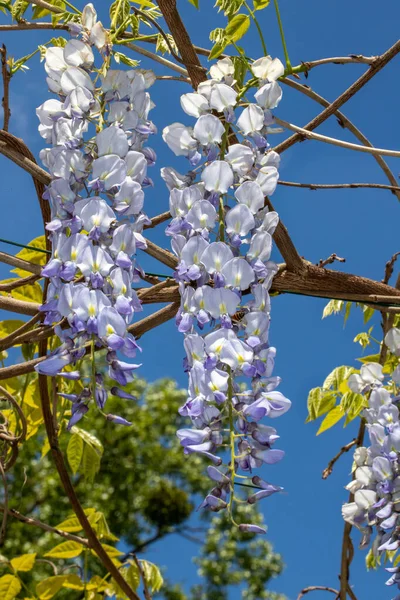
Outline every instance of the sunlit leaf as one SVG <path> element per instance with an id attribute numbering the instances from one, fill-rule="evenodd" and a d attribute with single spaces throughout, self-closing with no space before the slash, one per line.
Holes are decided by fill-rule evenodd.
<path id="1" fill-rule="evenodd" d="M 36 587 L 36 592 L 40 600 L 49 600 L 54 597 L 57 593 L 63 586 L 63 584 L 67 576 L 63 575 L 56 575 L 48 578 L 38 583 Z"/>
<path id="2" fill-rule="evenodd" d="M 155 564 L 145 560 L 141 560 L 140 562 L 143 570 L 144 576 L 147 582 L 151 589 L 151 592 L 154 593 L 160 590 L 163 584 L 163 578 L 159 569 Z"/>
<path id="3" fill-rule="evenodd" d="M 74 558 L 80 555 L 84 549 L 82 545 L 74 541 L 69 540 L 58 545 L 52 549 L 44 555 L 45 557 L 62 558 Z"/>
<path id="4" fill-rule="evenodd" d="M 82 530 L 82 528 L 76 515 L 72 514 L 65 520 L 56 526 L 56 528 L 66 532 L 74 533 L 78 532 Z M 84 511 L 86 516 L 89 517 L 97 512 L 95 508 L 85 508 Z"/>
<path id="5" fill-rule="evenodd" d="M 324 419 L 321 424 L 317 434 L 318 435 L 334 426 L 335 424 L 339 422 L 344 415 L 345 414 L 341 406 L 337 406 L 331 409 Z"/>
<path id="6" fill-rule="evenodd" d="M 336 403 L 336 394 L 330 391 L 325 391 L 321 388 L 313 388 L 309 393 L 307 402 L 307 406 L 309 415 L 308 422 L 316 419 L 332 409 Z"/>
<path id="7" fill-rule="evenodd" d="M 21 320 L 13 319 L 8 319 L 10 320 L 0 321 L 0 339 L 4 338 L 15 331 L 17 329 L 22 326 L 25 322 Z M 15 346 L 20 346 L 20 344 L 15 344 Z"/>
<path id="8" fill-rule="evenodd" d="M 86 480 L 93 482 L 100 468 L 100 464 L 101 460 L 100 456 L 92 446 L 88 444 L 85 444 L 83 453 L 82 462 L 82 472 Z"/>
<path id="9" fill-rule="evenodd" d="M 345 303 L 341 300 L 331 299 L 325 307 L 323 311 L 322 317 L 323 319 L 333 314 L 337 314 L 341 312 L 343 308 L 344 304 Z"/>
<path id="10" fill-rule="evenodd" d="M 270 0 L 253 0 L 253 8 L 255 11 L 264 9 L 265 8 L 270 4 Z"/>
<path id="11" fill-rule="evenodd" d="M 238 14 L 233 17 L 229 22 L 225 29 L 225 33 L 230 42 L 235 42 L 241 39 L 250 27 L 250 16 L 242 14 Z"/>
<path id="12" fill-rule="evenodd" d="M 68 443 L 67 452 L 67 458 L 73 474 L 76 474 L 80 466 L 83 454 L 84 444 L 82 437 L 77 434 L 73 434 L 70 438 Z"/>
<path id="13" fill-rule="evenodd" d="M 13 600 L 18 595 L 21 590 L 21 584 L 19 580 L 16 576 L 10 574 L 6 574 L 0 578 L 0 596 L 1 600 Z"/>
<path id="14" fill-rule="evenodd" d="M 29 571 L 34 567 L 36 557 L 36 553 L 28 553 L 14 558 L 10 561 L 12 566 L 15 571 Z"/>
<path id="15" fill-rule="evenodd" d="M 327 389 L 333 388 L 334 390 L 338 390 L 342 382 L 347 380 L 354 371 L 353 367 L 345 366 L 341 366 L 334 369 L 326 378 L 322 386 L 324 390 L 329 390 Z"/>

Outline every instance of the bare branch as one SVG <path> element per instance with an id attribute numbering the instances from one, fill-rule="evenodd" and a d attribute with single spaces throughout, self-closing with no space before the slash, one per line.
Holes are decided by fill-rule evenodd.
<path id="1" fill-rule="evenodd" d="M 281 79 L 282 83 L 299 91 L 308 97 L 314 100 L 324 107 L 330 107 L 330 102 L 307 86 L 286 77 Z M 363 144 L 372 148 L 373 146 L 366 136 L 339 110 L 335 110 L 334 114 L 337 118 L 340 126 L 347 129 Z M 397 181 L 384 159 L 378 155 L 373 155 L 373 157 L 387 177 L 392 186 L 396 187 L 398 182 Z M 393 191 L 397 197 L 400 201 L 400 192 Z"/>
<path id="2" fill-rule="evenodd" d="M 400 51 L 400 39 L 395 44 L 373 62 L 368 70 L 359 78 L 323 111 L 308 123 L 304 128 L 309 131 L 314 130 L 333 114 L 339 108 L 351 98 L 396 56 Z M 280 154 L 302 139 L 301 134 L 297 133 L 290 137 L 273 149 Z"/>
<path id="3" fill-rule="evenodd" d="M 65 539 L 79 543 L 84 546 L 88 548 L 90 547 L 87 539 L 81 537 L 61 530 L 50 526 L 36 519 L 23 515 L 19 511 L 12 509 L 7 510 L 8 515 L 15 518 L 23 523 L 37 527 L 45 531 L 59 536 Z M 5 507 L 0 505 L 0 512 L 5 512 Z"/>
<path id="4" fill-rule="evenodd" d="M 63 30 L 67 30 L 69 29 L 68 25 L 58 24 L 47 23 L 43 23 L 27 22 L 26 21 L 13 24 L 0 25 L 0 31 L 13 31 L 36 30 L 56 30 L 54 29 Z"/>
<path id="5" fill-rule="evenodd" d="M 7 65 L 7 52 L 6 47 L 3 43 L 1 50 L 0 48 L 1 58 L 2 75 L 3 83 L 3 96 L 2 103 L 4 116 L 3 119 L 3 130 L 8 131 L 9 121 L 11 114 L 9 103 L 9 86 L 11 75 Z"/>
<path id="6" fill-rule="evenodd" d="M 274 121 L 278 124 L 290 130 L 297 132 L 304 138 L 308 139 L 312 139 L 326 143 L 355 151 L 377 155 L 381 155 L 399 158 L 400 156 L 400 151 L 363 146 L 347 142 L 312 132 L 304 128 L 295 125 L 274 116 Z"/>
<path id="7" fill-rule="evenodd" d="M 6 310 L 12 312 L 26 315 L 35 316 L 39 309 L 39 304 L 35 302 L 31 302 L 19 300 L 12 297 L 0 296 L 0 309 Z"/>
<path id="8" fill-rule="evenodd" d="M 7 283 L 0 283 L 0 291 L 4 292 L 8 292 L 23 286 L 28 285 L 35 282 L 40 279 L 40 275 L 31 275 L 24 278 L 20 278 L 15 281 Z"/>
<path id="9" fill-rule="evenodd" d="M 177 65 L 171 61 L 160 56 L 141 47 L 136 44 L 129 43 L 122 44 L 135 52 L 153 60 L 174 71 L 177 72 L 186 77 L 188 73 L 186 69 Z"/>
<path id="10" fill-rule="evenodd" d="M 297 600 L 301 600 L 305 595 L 313 591 L 327 591 L 336 594 L 336 600 L 339 598 L 339 591 L 333 588 L 325 586 L 310 586 L 308 587 L 303 589 L 300 593 L 297 598 Z"/>
<path id="11" fill-rule="evenodd" d="M 171 215 L 169 211 L 160 214 L 152 218 L 151 219 L 151 225 L 146 225 L 145 224 L 144 229 L 148 229 L 153 228 L 159 224 L 163 223 L 171 218 Z"/>
<path id="12" fill-rule="evenodd" d="M 170 268 L 175 269 L 179 261 L 172 253 L 158 246 L 152 242 L 146 239 L 147 249 L 142 250 L 151 256 L 155 258 Z"/>
<path id="13" fill-rule="evenodd" d="M 7 336 L 1 339 L 0 340 L 0 351 L 6 350 L 15 344 L 15 339 L 27 332 L 39 321 L 41 317 L 41 313 L 39 311 L 33 318 L 28 321 L 23 325 Z"/>
<path id="14" fill-rule="evenodd" d="M 353 440 L 346 445 L 342 447 L 338 453 L 329 461 L 328 465 L 324 470 L 322 474 L 322 479 L 327 479 L 332 472 L 335 464 L 343 454 L 348 452 L 357 442 L 358 441 L 355 437 Z"/>
<path id="15" fill-rule="evenodd" d="M 277 184 L 283 186 L 299 188 L 305 188 L 317 191 L 317 190 L 340 189 L 372 188 L 382 189 L 387 190 L 394 192 L 400 192 L 400 186 L 394 186 L 381 184 L 367 183 L 354 183 L 332 184 L 326 184 L 304 183 L 284 181 L 280 180 Z"/>
<path id="16" fill-rule="evenodd" d="M 299 65 L 292 68 L 292 71 L 296 73 L 303 72 L 307 74 L 310 70 L 318 66 L 329 64 L 343 65 L 346 64 L 365 64 L 372 65 L 379 56 L 374 56 L 368 57 L 361 55 L 351 55 L 344 57 L 331 57 L 320 59 L 313 61 L 303 62 Z"/>
<path id="17" fill-rule="evenodd" d="M 40 277 L 42 268 L 41 266 L 8 254 L 0 251 L 0 262 L 4 263 L 9 265 L 32 273 Z"/>
<path id="18" fill-rule="evenodd" d="M 394 267 L 394 265 L 397 259 L 400 254 L 400 252 L 396 252 L 386 264 L 384 277 L 381 283 L 388 284 L 391 277 L 393 273 Z"/>
<path id="19" fill-rule="evenodd" d="M 317 266 L 321 267 L 322 268 L 329 264 L 333 264 L 335 261 L 343 263 L 346 262 L 346 259 L 340 257 L 334 253 L 332 253 L 328 258 L 323 260 L 321 258 Z"/>

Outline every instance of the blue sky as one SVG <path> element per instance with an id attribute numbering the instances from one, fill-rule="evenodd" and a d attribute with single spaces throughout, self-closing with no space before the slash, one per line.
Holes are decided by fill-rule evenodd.
<path id="1" fill-rule="evenodd" d="M 355 365 L 361 349 L 351 341 L 363 328 L 361 318 L 354 313 L 345 329 L 341 317 L 320 320 L 325 300 L 288 295 L 273 299 L 271 341 L 278 349 L 276 371 L 283 379 L 280 390 L 294 402 L 291 411 L 279 420 L 280 445 L 286 452 L 285 460 L 270 469 L 269 479 L 285 487 L 287 493 L 267 499 L 263 505 L 270 540 L 282 555 L 287 568 L 271 586 L 294 600 L 301 589 L 309 585 L 337 586 L 343 524 L 339 508 L 348 495 L 343 487 L 349 480 L 351 456 L 344 456 L 327 482 L 321 479 L 321 472 L 334 454 L 356 435 L 357 423 L 344 429 L 339 425 L 316 439 L 317 424 L 305 424 L 307 393 L 313 387 L 318 386 L 334 367 L 342 364 Z M 398 202 L 390 192 L 377 190 L 308 191 L 279 187 L 272 200 L 302 256 L 315 263 L 334 252 L 347 259 L 340 269 L 381 280 L 386 260 L 398 249 Z M 292 64 L 324 57 L 354 54 L 374 55 L 382 53 L 397 40 L 400 6 L 397 0 L 387 0 L 379 4 L 372 0 L 336 0 L 333 4 L 315 0 L 281 0 L 281 11 Z M 296 145 L 282 155 L 281 178 L 293 181 L 323 183 L 360 182 L 388 183 L 372 156 L 308 141 Z M 398 124 L 399 62 L 398 57 L 343 107 L 343 111 L 377 147 L 397 148 L 400 133 Z M 40 214 L 31 178 L 4 158 L 0 157 L 2 180 L 2 218 L 0 222 L 0 237 L 26 242 L 42 233 Z M 24 138 L 36 156 L 43 145 L 37 130 L 35 108 L 48 98 L 42 65 L 36 59 L 26 74 L 19 73 L 11 83 L 11 133 Z M 171 322 L 143 337 L 143 376 L 150 380 L 166 376 L 176 378 L 180 385 L 186 386 L 186 378 L 181 368 L 182 340 Z M 190 561 L 198 548 L 175 536 L 148 553 L 149 559 L 168 567 L 169 578 L 191 584 L 196 580 L 196 569 Z M 361 65 L 330 65 L 312 70 L 306 84 L 330 100 L 334 99 L 366 69 Z M 191 122 L 180 110 L 179 95 L 190 89 L 180 83 L 158 82 L 151 91 L 156 106 L 151 116 L 160 130 L 173 121 Z M 386 572 L 366 573 L 364 565 L 365 552 L 357 550 L 351 569 L 351 578 L 358 600 L 393 597 L 392 589 L 383 588 Z M 211 12 L 211 0 L 200 0 L 201 9 L 198 13 L 186 0 L 177 2 L 193 41 L 198 45 L 209 46 L 208 36 L 211 19 L 213 28 L 224 24 L 224 19 Z M 152 216 L 168 209 L 168 194 L 158 174 L 159 167 L 171 164 L 183 172 L 188 167 L 184 160 L 173 157 L 159 136 L 152 143 L 158 154 L 158 165 L 153 172 L 155 187 L 147 196 L 147 213 Z M 284 96 L 276 115 L 302 126 L 320 111 L 319 106 L 294 90 L 284 87 Z M 4 33 L 2 38 L 11 54 L 18 58 L 50 38 L 49 32 Z M 273 6 L 259 14 L 269 53 L 283 58 Z M 355 139 L 332 118 L 318 130 L 322 133 L 350 141 Z M 254 58 L 262 54 L 256 32 L 252 27 L 246 38 L 246 52 Z M 168 246 L 162 227 L 151 233 L 151 239 L 162 245 Z M 106 2 L 97 5 L 105 23 Z M 327 594 L 315 592 L 312 600 L 323 599 Z M 393 172 L 398 175 L 397 165 L 389 159 Z M 155 268 L 154 263 L 144 260 L 144 266 Z M 169 73 L 155 65 L 157 74 Z M 150 68 L 150 61 L 144 60 L 141 65 Z M 354 542 L 356 547 L 360 537 L 355 533 Z M 379 338 L 379 327 L 376 323 L 374 331 Z M 232 600 L 241 596 L 232 592 Z M 6 276 L 3 266 L 0 274 Z"/>

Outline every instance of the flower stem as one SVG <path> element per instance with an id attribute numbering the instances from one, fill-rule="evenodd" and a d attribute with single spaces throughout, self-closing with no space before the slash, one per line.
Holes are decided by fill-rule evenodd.
<path id="1" fill-rule="evenodd" d="M 263 51 L 265 57 L 266 55 L 267 57 L 267 49 L 263 34 L 261 28 L 257 19 L 254 13 L 251 9 L 247 2 L 243 2 L 248 11 L 258 31 Z"/>
<path id="2" fill-rule="evenodd" d="M 278 0 L 274 0 L 274 3 L 277 16 L 280 33 L 285 59 L 286 65 L 286 69 L 287 73 L 285 74 L 289 74 L 292 72 L 292 68 L 287 48 L 282 22 L 279 9 Z"/>
<path id="3" fill-rule="evenodd" d="M 230 440 L 230 452 L 231 456 L 230 465 L 230 497 L 228 507 L 228 511 L 232 522 L 236 527 L 237 525 L 233 518 L 232 511 L 234 499 L 235 471 L 235 431 L 233 417 L 233 408 L 232 404 L 233 398 L 232 371 L 230 367 L 228 367 L 229 378 L 228 379 L 228 404 L 229 418 Z"/>

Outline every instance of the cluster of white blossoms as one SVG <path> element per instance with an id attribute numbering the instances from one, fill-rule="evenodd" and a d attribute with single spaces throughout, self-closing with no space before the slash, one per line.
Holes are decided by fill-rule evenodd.
<path id="1" fill-rule="evenodd" d="M 264 416 L 274 418 L 286 413 L 291 402 L 276 390 L 281 378 L 272 375 L 276 350 L 269 343 L 270 306 L 269 289 L 278 266 L 271 261 L 272 237 L 279 220 L 277 213 L 266 208 L 265 197 L 273 193 L 278 181 L 279 155 L 270 149 L 267 138 L 273 124 L 272 109 L 276 108 L 283 94 L 277 80 L 284 72 L 282 62 L 267 56 L 249 65 L 258 87 L 254 103 L 245 102 L 243 93 L 238 92 L 234 76 L 234 65 L 230 58 L 224 58 L 210 68 L 211 78 L 198 86 L 197 92 L 182 95 L 181 105 L 185 113 L 197 119 L 193 128 L 176 122 L 164 129 L 163 138 L 175 155 L 185 156 L 196 169 L 183 176 L 171 168 L 162 168 L 162 175 L 170 191 L 170 210 L 173 218 L 166 231 L 172 238 L 172 248 L 179 260 L 175 275 L 180 285 L 181 305 L 177 318 L 178 330 L 183 333 L 186 353 L 185 365 L 189 378 L 188 398 L 179 413 L 190 418 L 194 428 L 178 430 L 178 436 L 186 454 L 197 452 L 209 458 L 215 464 L 208 467 L 208 474 L 215 485 L 201 505 L 215 511 L 227 508 L 233 521 L 236 478 L 252 478 L 253 493 L 246 500 L 251 504 L 281 489 L 251 474 L 257 466 L 274 464 L 283 457 L 283 451 L 272 447 L 279 436 L 273 427 L 259 423 Z M 264 533 L 257 525 L 239 524 L 241 530 Z M 225 447 L 229 447 L 229 455 L 224 462 Z M 215 454 L 220 448 L 224 456 Z"/>
<path id="2" fill-rule="evenodd" d="M 361 547 L 368 547 L 374 528 L 377 532 L 372 544 L 373 555 L 377 559 L 385 552 L 396 551 L 400 546 L 400 428 L 398 387 L 400 383 L 400 366 L 397 366 L 391 376 L 385 377 L 382 366 L 377 363 L 369 363 L 362 366 L 359 375 L 351 375 L 348 384 L 352 391 L 368 395 L 368 408 L 363 412 L 371 446 L 356 448 L 354 455 L 354 479 L 345 487 L 354 494 L 354 501 L 343 505 L 342 510 L 343 517 L 346 521 L 359 528 L 363 535 Z M 400 356 L 400 329 L 392 328 L 385 337 L 385 343 L 393 355 Z M 400 589 L 400 563 L 399 565 L 387 569 L 392 574 L 386 585 L 396 584 Z M 394 600 L 400 600 L 399 594 Z"/>
<path id="3" fill-rule="evenodd" d="M 37 110 L 40 134 L 53 147 L 42 150 L 40 156 L 52 177 L 44 197 L 50 202 L 52 219 L 46 226 L 52 240 L 52 256 L 42 273 L 50 279 L 46 302 L 42 307 L 46 324 L 59 324 L 62 320 L 67 326 L 56 328 L 63 344 L 36 368 L 40 373 L 80 379 L 80 371 L 61 371 L 67 365 L 74 364 L 85 354 L 87 345 L 108 348 L 107 358 L 110 377 L 122 386 L 132 380 L 136 365 L 118 360 L 117 351 L 129 357 L 135 356 L 138 346 L 127 328 L 135 312 L 142 309 L 131 283 L 138 281 L 141 270 L 133 257 L 137 248 L 143 248 L 146 244 L 141 232 L 148 219 L 142 211 L 144 200 L 143 188 L 151 184 L 146 169 L 155 162 L 155 152 L 144 145 L 156 128 L 147 118 L 152 105 L 147 89 L 155 80 L 153 73 L 139 70 L 109 70 L 110 50 L 107 34 L 99 21 L 91 3 L 83 9 L 81 25 L 74 24 L 71 32 L 82 37 L 70 39 L 64 47 L 49 47 L 45 55 L 45 67 L 49 89 L 59 97 L 45 101 Z M 91 384 L 79 395 L 69 395 L 72 405 L 71 427 L 86 413 L 91 398 L 103 409 L 109 392 L 104 388 L 102 375 L 94 368 Z M 102 68 L 96 69 L 93 45 L 101 52 Z M 111 392 L 122 397 L 130 397 L 116 386 Z M 105 415 L 111 420 L 127 424 L 123 419 L 114 415 Z"/>

